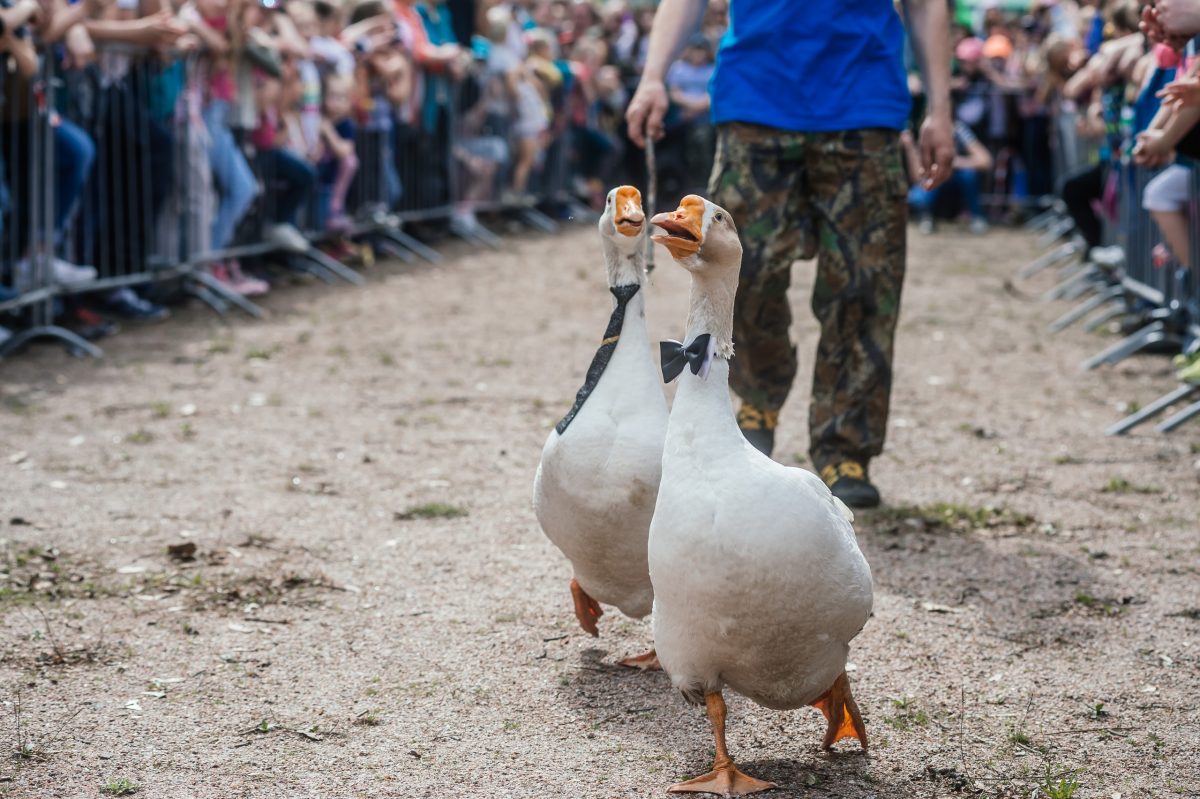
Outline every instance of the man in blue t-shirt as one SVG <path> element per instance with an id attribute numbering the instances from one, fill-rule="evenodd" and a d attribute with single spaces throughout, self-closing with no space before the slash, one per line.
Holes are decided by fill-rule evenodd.
<path id="1" fill-rule="evenodd" d="M 710 88 L 713 121 L 719 126 L 717 156 L 709 187 L 711 198 L 734 216 L 743 243 L 743 262 L 735 309 L 734 338 L 737 356 L 731 364 L 731 385 L 743 400 L 737 419 L 748 440 L 769 455 L 773 448 L 776 419 L 797 373 L 796 351 L 789 338 L 791 311 L 787 296 L 792 262 L 818 257 L 812 308 L 821 325 L 809 417 L 811 462 L 834 493 L 851 507 L 875 507 L 881 498 L 866 474 L 869 461 L 883 450 L 891 390 L 893 342 L 905 267 L 907 187 L 899 139 L 912 107 L 903 64 L 904 26 L 892 0 L 730 0 L 729 27 L 721 43 Z M 919 142 L 923 185 L 930 190 L 951 176 L 954 147 L 949 98 L 949 18 L 947 0 L 909 0 L 903 3 L 914 51 L 923 57 L 928 107 Z M 630 137 L 641 146 L 647 135 L 659 139 L 669 102 L 663 79 L 673 56 L 700 19 L 705 0 L 663 0 L 655 17 L 644 74 L 627 112 Z"/>

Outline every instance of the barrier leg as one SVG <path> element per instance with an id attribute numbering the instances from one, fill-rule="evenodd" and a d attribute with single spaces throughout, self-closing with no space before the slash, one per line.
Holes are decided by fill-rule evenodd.
<path id="1" fill-rule="evenodd" d="M 1157 415 L 1170 406 L 1200 390 L 1200 386 L 1194 385 L 1183 385 L 1150 403 L 1135 413 L 1128 416 L 1106 429 L 1105 434 L 1110 436 L 1122 435 L 1134 427 Z"/>
<path id="2" fill-rule="evenodd" d="M 230 289 L 206 271 L 202 269 L 196 269 L 189 277 L 189 292 L 213 308 L 218 314 L 223 316 L 230 305 L 235 306 L 254 318 L 261 319 L 265 317 L 265 312 L 260 306 L 252 302 L 242 295 Z"/>
<path id="3" fill-rule="evenodd" d="M 69 353 L 76 357 L 89 356 L 96 358 L 103 357 L 103 350 L 71 331 L 56 325 L 42 325 L 24 329 L 16 332 L 0 346 L 0 358 L 16 352 L 31 341 L 41 338 L 56 339 L 64 345 Z"/>
<path id="4" fill-rule="evenodd" d="M 310 247 L 308 251 L 296 254 L 300 259 L 304 259 L 314 264 L 320 269 L 353 285 L 363 285 L 366 281 L 360 274 L 327 255 L 316 247 Z"/>
<path id="5" fill-rule="evenodd" d="M 1074 274 L 1040 296 L 1040 301 L 1047 302 L 1065 298 L 1081 287 L 1085 289 L 1091 286 L 1094 281 L 1098 279 L 1101 274 L 1100 270 L 1094 266 L 1089 266 Z"/>
<path id="6" fill-rule="evenodd" d="M 370 237 L 373 241 L 374 245 L 387 254 L 396 258 L 406 265 L 411 265 L 416 262 L 416 258 L 412 252 L 389 237 L 383 232 L 377 232 L 374 236 Z"/>
<path id="7" fill-rule="evenodd" d="M 1024 223 L 1025 230 L 1035 233 L 1042 232 L 1061 220 L 1062 215 L 1058 209 L 1052 206 L 1046 209 Z"/>
<path id="8" fill-rule="evenodd" d="M 387 236 L 401 246 L 405 247 L 419 257 L 432 264 L 440 264 L 443 260 L 443 256 L 438 252 L 424 243 L 399 228 L 390 228 L 385 231 Z"/>
<path id="9" fill-rule="evenodd" d="M 1048 327 L 1053 332 L 1060 332 L 1103 305 L 1114 301 L 1122 302 L 1124 288 L 1118 284 L 1098 293 L 1061 316 Z"/>
<path id="10" fill-rule="evenodd" d="M 1148 346 L 1167 340 L 1172 337 L 1167 331 L 1163 321 L 1154 321 L 1135 333 L 1120 341 L 1084 362 L 1081 367 L 1085 371 L 1093 369 L 1104 364 L 1114 364 L 1134 354 Z"/>
<path id="11" fill-rule="evenodd" d="M 1086 332 L 1090 333 L 1097 330 L 1106 324 L 1128 313 L 1128 309 L 1125 302 L 1123 301 L 1090 320 L 1085 328 Z"/>
<path id="12" fill-rule="evenodd" d="M 1183 424 L 1192 418 L 1200 414 L 1200 401 L 1197 401 L 1182 410 L 1178 413 L 1167 419 L 1155 427 L 1156 432 L 1165 433 L 1170 432 Z M 1192 386 L 1194 390 L 1198 386 Z"/>
<path id="13" fill-rule="evenodd" d="M 553 233 L 557 231 L 558 227 L 549 217 L 534 208 L 521 208 L 518 213 L 518 218 L 530 227 L 546 233 Z"/>
<path id="14" fill-rule="evenodd" d="M 1074 222 L 1069 218 L 1067 218 L 1055 223 L 1049 227 L 1043 235 L 1038 239 L 1038 247 L 1048 247 L 1061 238 L 1071 232 L 1074 228 Z"/>
<path id="15" fill-rule="evenodd" d="M 1044 254 L 1020 270 L 1018 274 L 1018 279 L 1027 279 L 1060 262 L 1068 259 L 1082 252 L 1084 246 L 1075 240 L 1064 244 Z"/>

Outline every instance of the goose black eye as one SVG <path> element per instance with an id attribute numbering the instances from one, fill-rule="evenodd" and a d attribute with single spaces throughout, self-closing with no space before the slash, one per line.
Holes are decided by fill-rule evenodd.
<path id="1" fill-rule="evenodd" d="M 716 221 L 721 221 L 725 218 L 723 214 L 718 212 L 714 217 Z"/>

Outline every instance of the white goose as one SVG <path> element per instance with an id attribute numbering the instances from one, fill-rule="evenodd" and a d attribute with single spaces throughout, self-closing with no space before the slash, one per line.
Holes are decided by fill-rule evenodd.
<path id="1" fill-rule="evenodd" d="M 674 342 L 661 343 L 664 379 L 682 374 L 669 420 L 660 488 L 649 537 L 650 572 L 655 595 L 653 627 L 658 658 L 674 684 L 691 703 L 705 703 L 716 742 L 716 760 L 711 773 L 671 787 L 672 792 L 706 792 L 736 796 L 775 787 L 738 771 L 725 749 L 723 688 L 727 686 L 769 709 L 792 709 L 811 704 L 821 708 L 828 720 L 824 749 L 844 737 L 857 737 L 866 750 L 866 732 L 844 671 L 851 640 L 860 632 L 872 610 L 872 573 L 856 542 L 849 511 L 814 473 L 778 464 L 748 444 L 737 427 L 728 390 L 729 359 L 733 356 L 732 325 L 742 248 L 732 219 L 726 211 L 698 196 L 688 196 L 675 212 L 660 214 L 650 221 L 665 232 L 654 236 L 692 276 L 691 305 L 687 323 L 686 348 Z"/>
<path id="2" fill-rule="evenodd" d="M 599 225 L 610 289 L 617 301 L 609 325 L 572 408 L 546 440 L 534 484 L 534 510 L 545 534 L 570 560 L 575 571 L 570 587 L 580 627 L 598 637 L 597 621 L 603 613 L 600 604 L 615 605 L 627 616 L 640 619 L 651 611 L 653 598 L 647 563 L 647 538 L 661 474 L 661 458 L 668 417 L 667 406 L 650 345 L 644 313 L 645 218 L 638 190 L 627 185 L 610 190 Z M 643 669 L 658 668 L 654 651 L 622 661 L 624 665 Z"/>

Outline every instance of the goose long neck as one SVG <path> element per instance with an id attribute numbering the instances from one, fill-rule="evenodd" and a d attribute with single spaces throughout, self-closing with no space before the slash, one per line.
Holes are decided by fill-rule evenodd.
<path id="1" fill-rule="evenodd" d="M 608 281 L 609 287 L 634 284 L 643 284 L 645 275 L 645 260 L 644 247 L 639 237 L 638 246 L 631 251 L 621 250 L 610 238 L 602 237 L 603 247 L 607 270 Z"/>
<path id="2" fill-rule="evenodd" d="M 687 342 L 704 333 L 711 335 L 715 341 L 717 354 L 726 359 L 733 357 L 732 335 L 734 304 L 737 286 L 737 273 L 733 270 L 732 277 L 720 274 L 692 273 L 691 300 L 687 323 Z"/>

